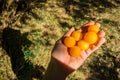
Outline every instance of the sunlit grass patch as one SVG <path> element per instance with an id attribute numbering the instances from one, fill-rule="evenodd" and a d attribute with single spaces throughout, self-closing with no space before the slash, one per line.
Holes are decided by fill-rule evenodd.
<path id="1" fill-rule="evenodd" d="M 49 62 L 51 50 L 52 50 L 54 43 L 55 45 L 56 39 L 57 41 L 60 37 L 62 33 L 61 32 L 61 28 L 58 23 L 56 19 L 55 19 L 53 15 L 49 14 L 47 11 L 43 10 L 41 11 L 37 11 L 40 13 L 36 13 L 42 18 L 38 19 L 34 19 L 31 15 L 31 19 L 32 23 L 28 21 L 28 24 L 24 24 L 20 25 L 24 27 L 21 28 L 21 32 L 24 33 L 26 32 L 29 33 L 28 38 L 32 43 L 32 44 L 29 48 L 25 49 L 22 50 L 25 52 L 25 58 L 30 58 L 30 56 L 33 56 L 30 54 L 33 54 L 34 57 L 33 57 L 29 60 L 35 64 L 43 64 L 46 68 L 48 63 Z"/>
<path id="2" fill-rule="evenodd" d="M 65 9 L 69 6 L 65 5 L 64 6 L 64 1 L 51 0 L 47 0 L 47 2 L 41 4 L 45 5 L 41 7 L 37 7 L 40 5 L 39 3 L 33 4 L 35 6 L 30 6 L 29 4 L 30 12 L 23 13 L 26 14 L 22 16 L 22 18 L 15 20 L 17 22 L 13 25 L 11 22 L 13 29 L 20 30 L 21 34 L 22 35 L 26 36 L 26 38 L 32 43 L 30 44 L 25 41 L 27 40 L 22 39 L 23 41 L 21 42 L 25 43 L 24 42 L 28 43 L 22 46 L 22 50 L 24 54 L 24 59 L 31 62 L 31 64 L 35 65 L 42 66 L 47 69 L 47 67 L 49 63 L 51 55 L 51 52 L 55 43 L 58 39 L 62 37 L 62 35 L 68 31 L 71 27 L 76 27 L 74 28 L 78 29 L 89 20 L 91 19 L 97 21 L 101 23 L 101 29 L 103 29 L 105 31 L 106 35 L 105 34 L 106 41 L 102 47 L 91 55 L 85 62 L 82 66 L 82 68 L 69 75 L 67 78 L 67 80 L 85 80 L 89 77 L 93 77 L 94 79 L 94 76 L 91 76 L 92 73 L 88 71 L 93 70 L 96 75 L 98 73 L 92 68 L 91 68 L 88 66 L 89 64 L 94 65 L 96 66 L 96 64 L 95 60 L 100 58 L 103 61 L 98 61 L 102 64 L 105 60 L 105 64 L 107 64 L 107 62 L 112 62 L 108 60 L 113 58 L 107 56 L 107 50 L 110 55 L 115 57 L 118 61 L 118 57 L 117 59 L 116 54 L 118 54 L 120 49 L 120 43 L 119 45 L 120 35 L 119 36 L 120 28 L 120 7 L 112 8 L 106 8 L 102 5 L 95 7 L 90 7 L 90 11 L 86 14 L 87 13 L 83 13 L 83 17 L 85 17 L 86 18 L 82 18 L 82 15 L 78 13 L 82 13 L 82 10 L 80 10 L 70 3 L 69 7 L 78 9 L 78 11 L 79 12 L 75 14 L 71 15 L 69 11 L 68 11 Z M 16 78 L 16 77 L 11 68 L 10 58 L 9 58 L 5 52 L 1 50 L 2 48 L 0 45 L 0 78 L 1 80 L 12 79 Z M 3 23 L 7 16 L 10 12 L 4 11 L 3 14 L 4 14 L 0 19 Z M 4 27 L 1 27 L 3 25 L 0 25 L 0 26 L 0 36 Z M 90 5 L 82 3 L 81 2 L 81 7 L 86 5 L 87 6 L 86 8 Z M 9 20 L 11 20 L 10 17 L 6 23 L 8 25 Z M 108 72 L 104 72 L 101 67 L 102 72 L 106 74 Z M 78 2 L 79 4 L 79 0 L 75 0 L 77 4 Z M 101 12 L 97 12 L 98 8 Z M 72 15 L 76 15 L 77 14 L 77 19 L 76 17 Z M 118 74 L 119 73 L 119 69 L 117 69 Z M 105 10 L 103 12 L 102 10 L 105 8 Z M 101 65 L 97 65 L 99 68 Z M 18 14 L 20 14 L 19 11 Z M 25 11 L 21 12 L 22 13 Z M 106 58 L 103 57 L 105 56 Z M 107 0 L 109 1 L 111 0 Z M 92 6 L 92 2 L 91 5 Z M 2 52 L 2 56 L 1 54 Z M 87 72 L 87 76 L 86 74 Z"/>

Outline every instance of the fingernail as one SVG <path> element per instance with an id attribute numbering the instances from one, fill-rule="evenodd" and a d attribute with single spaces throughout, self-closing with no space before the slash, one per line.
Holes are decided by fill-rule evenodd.
<path id="1" fill-rule="evenodd" d="M 100 38 L 105 36 L 105 33 L 102 29 L 98 34 L 99 39 Z"/>
<path id="2" fill-rule="evenodd" d="M 72 26 L 70 30 L 75 30 L 74 26 L 73 28 Z"/>
<path id="3" fill-rule="evenodd" d="M 96 22 L 95 24 L 99 27 L 100 27 L 100 23 Z"/>

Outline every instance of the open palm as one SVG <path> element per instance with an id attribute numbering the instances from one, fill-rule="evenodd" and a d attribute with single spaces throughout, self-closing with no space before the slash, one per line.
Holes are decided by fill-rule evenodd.
<path id="1" fill-rule="evenodd" d="M 67 47 L 63 44 L 62 39 L 62 38 L 56 42 L 55 46 L 52 53 L 52 57 L 56 59 L 60 62 L 75 70 L 79 68 L 84 61 L 86 60 L 89 55 L 100 47 L 105 41 L 104 35 L 105 35 L 104 31 L 100 31 L 98 34 L 99 39 L 97 44 L 93 45 L 88 49 L 84 51 L 83 50 L 80 56 L 76 58 L 69 55 Z M 62 37 L 70 36 L 71 34 L 71 33 L 76 29 L 72 28 Z M 95 23 L 96 22 L 91 21 L 86 24 L 84 26 L 94 25 Z M 81 27 L 84 28 L 79 30 L 81 31 L 85 29 L 85 28 L 86 27 Z M 99 27 L 101 25 L 98 23 L 96 23 Z"/>

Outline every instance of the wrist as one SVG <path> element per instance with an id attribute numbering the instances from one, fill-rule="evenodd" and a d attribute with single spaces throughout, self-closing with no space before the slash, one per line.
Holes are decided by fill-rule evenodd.
<path id="1" fill-rule="evenodd" d="M 45 75 L 44 80 L 65 80 L 68 75 L 74 71 L 75 70 L 71 68 L 59 61 L 53 57 L 51 57 L 51 61 L 50 62 L 47 70 Z"/>

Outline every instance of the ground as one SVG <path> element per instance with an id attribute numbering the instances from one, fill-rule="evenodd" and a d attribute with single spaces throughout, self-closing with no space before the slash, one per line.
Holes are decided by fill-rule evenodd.
<path id="1" fill-rule="evenodd" d="M 120 80 L 120 43 L 119 45 L 120 39 L 120 1 L 118 0 L 63 0 L 0 0 L 0 80 L 42 80 L 42 76 L 43 77 L 49 63 L 50 59 L 50 54 L 55 43 L 61 36 L 69 30 L 72 26 L 78 29 L 88 21 L 93 20 L 101 23 L 101 29 L 103 29 L 104 30 L 106 34 L 105 39 L 106 37 L 106 42 L 97 51 L 90 55 L 90 56 L 85 62 L 79 69 L 68 76 L 66 80 L 116 80 Z"/>

